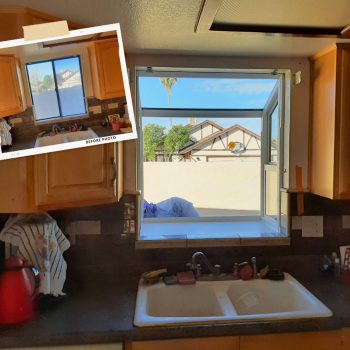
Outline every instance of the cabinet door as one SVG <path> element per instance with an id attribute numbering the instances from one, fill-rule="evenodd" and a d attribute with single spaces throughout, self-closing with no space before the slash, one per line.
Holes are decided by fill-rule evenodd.
<path id="1" fill-rule="evenodd" d="M 23 32 L 22 28 L 18 23 L 18 14 L 12 11 L 11 11 L 0 9 L 0 41 L 12 40 L 15 39 L 23 37 Z"/>
<path id="2" fill-rule="evenodd" d="M 350 72 L 350 48 L 348 47 L 339 50 L 339 57 L 338 62 L 342 62 L 339 68 L 339 71 L 337 83 L 338 99 L 337 103 L 340 116 L 337 124 L 336 137 L 337 142 L 335 148 L 336 157 L 335 164 L 335 191 L 336 193 L 335 198 L 340 199 L 350 199 L 350 101 L 349 97 L 350 89 L 350 82 L 349 78 Z"/>
<path id="3" fill-rule="evenodd" d="M 219 350 L 239 350 L 239 337 L 213 337 L 211 338 L 202 338 L 178 339 L 166 340 L 146 341 L 134 342 L 126 344 L 125 350 Z"/>
<path id="4" fill-rule="evenodd" d="M 121 172 L 121 164 L 122 158 L 121 151 L 122 143 L 115 144 L 110 144 L 102 145 L 44 154 L 35 157 L 35 181 L 36 205 L 43 209 L 56 209 L 60 208 L 91 205 L 116 202 L 121 197 L 121 184 L 122 178 L 118 176 Z"/>
<path id="5" fill-rule="evenodd" d="M 33 189 L 30 185 L 32 184 L 32 157 L 24 157 L 8 160 L 0 160 L 0 213 L 24 213 L 37 211 L 36 210 L 33 199 Z"/>
<path id="6" fill-rule="evenodd" d="M 18 79 L 17 72 L 16 60 L 14 56 L 0 56 L 0 117 L 9 116 L 23 111 L 23 107 L 19 81 Z"/>
<path id="7" fill-rule="evenodd" d="M 125 96 L 124 86 L 123 81 L 119 56 L 119 49 L 117 39 L 112 40 L 102 41 L 94 44 L 90 49 L 90 61 L 94 92 L 95 96 L 100 99 L 108 99 L 118 97 Z"/>
<path id="8" fill-rule="evenodd" d="M 330 332 L 297 333 L 283 334 L 275 334 L 252 336 L 244 336 L 240 337 L 240 350 L 282 350 L 296 350 L 294 349 L 303 350 L 341 350 L 341 331 L 332 331 Z"/>
<path id="9" fill-rule="evenodd" d="M 17 350 L 39 350 L 37 349 L 44 350 L 123 350 L 123 344 L 121 343 L 114 343 L 112 344 L 101 344 L 81 345 L 77 345 L 55 346 L 34 347 L 26 348 L 14 348 Z M 7 349 L 2 349 L 5 350 L 10 350 L 9 348 Z"/>

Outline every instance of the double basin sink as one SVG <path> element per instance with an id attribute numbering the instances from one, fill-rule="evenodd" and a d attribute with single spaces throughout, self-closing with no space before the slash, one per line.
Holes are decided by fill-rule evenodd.
<path id="1" fill-rule="evenodd" d="M 139 327 L 169 325 L 246 322 L 287 319 L 322 317 L 331 317 L 333 312 L 289 274 L 285 272 L 285 279 L 281 281 L 275 281 L 258 279 L 249 281 L 236 280 L 224 281 L 200 281 L 192 285 L 175 285 L 167 286 L 162 282 L 152 285 L 146 285 L 140 282 L 137 297 L 134 324 Z"/>
<path id="2" fill-rule="evenodd" d="M 91 128 L 86 129 L 88 130 L 72 132 L 67 132 L 59 133 L 53 136 L 49 136 L 37 137 L 34 147 L 39 147 L 48 146 L 70 142 L 80 141 L 95 138 L 99 137 L 98 136 Z"/>

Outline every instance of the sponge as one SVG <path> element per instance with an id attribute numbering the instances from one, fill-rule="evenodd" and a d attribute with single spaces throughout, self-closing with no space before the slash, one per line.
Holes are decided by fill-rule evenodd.
<path id="1" fill-rule="evenodd" d="M 239 275 L 242 280 L 249 280 L 253 278 L 253 271 L 252 267 L 248 264 L 240 268 Z"/>
<path id="2" fill-rule="evenodd" d="M 196 280 L 193 272 L 192 271 L 188 271 L 186 272 L 181 272 L 177 273 L 177 277 L 178 283 L 184 285 L 195 284 L 196 282 Z"/>

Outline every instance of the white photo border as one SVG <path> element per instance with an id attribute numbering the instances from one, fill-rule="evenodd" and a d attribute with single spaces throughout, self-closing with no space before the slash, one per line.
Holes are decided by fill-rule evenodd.
<path id="1" fill-rule="evenodd" d="M 68 35 L 59 36 L 33 40 L 18 39 L 0 42 L 0 49 L 22 46 L 52 41 L 72 38 L 76 38 L 87 35 L 112 31 L 116 31 L 119 45 L 119 56 L 121 67 L 126 100 L 128 108 L 128 114 L 131 124 L 132 131 L 128 133 L 96 138 L 53 145 L 14 151 L 9 151 L 5 153 L 2 153 L 0 148 L 0 160 L 11 159 L 21 157 L 54 152 L 85 147 L 93 146 L 107 143 L 124 141 L 138 138 L 137 135 L 134 110 L 132 100 L 128 74 L 125 57 L 120 25 L 119 23 L 105 25 L 92 27 L 69 31 Z"/>

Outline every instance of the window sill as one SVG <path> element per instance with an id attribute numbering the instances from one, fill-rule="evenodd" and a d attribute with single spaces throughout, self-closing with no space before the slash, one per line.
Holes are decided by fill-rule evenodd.
<path id="1" fill-rule="evenodd" d="M 278 227 L 265 220 L 261 219 L 259 220 L 220 222 L 186 222 L 176 223 L 144 222 L 141 227 L 140 238 L 136 243 L 136 248 L 142 249 L 151 248 L 160 248 L 201 247 L 240 246 L 286 245 L 290 245 L 290 238 L 279 232 Z"/>
<path id="2" fill-rule="evenodd" d="M 90 115 L 86 114 L 81 114 L 83 115 L 79 115 L 68 117 L 62 117 L 46 119 L 38 120 L 34 120 L 34 124 L 38 125 L 53 124 L 57 123 L 61 123 L 65 122 L 66 123 L 70 121 L 78 120 L 83 119 L 88 119 Z"/>

